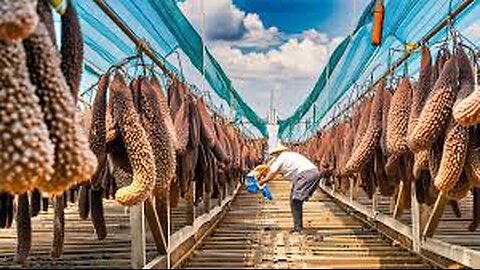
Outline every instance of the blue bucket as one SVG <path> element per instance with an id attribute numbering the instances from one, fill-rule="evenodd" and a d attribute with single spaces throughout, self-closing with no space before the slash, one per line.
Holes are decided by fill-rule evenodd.
<path id="1" fill-rule="evenodd" d="M 254 193 L 258 192 L 258 187 L 256 178 L 253 176 L 247 176 L 245 177 L 245 181 L 246 187 L 248 192 Z"/>
<path id="2" fill-rule="evenodd" d="M 245 183 L 247 191 L 251 193 L 255 193 L 259 191 L 259 186 L 258 186 L 256 177 L 252 176 L 246 176 L 245 179 Z M 270 191 L 267 185 L 266 184 L 262 190 L 261 189 L 263 197 L 268 200 L 272 200 L 272 196 Z"/>

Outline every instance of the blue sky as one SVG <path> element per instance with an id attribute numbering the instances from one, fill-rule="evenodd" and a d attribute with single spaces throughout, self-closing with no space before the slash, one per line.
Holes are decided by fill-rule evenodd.
<path id="1" fill-rule="evenodd" d="M 287 33 L 296 33 L 301 32 L 306 29 L 311 29 L 322 30 L 333 35 L 346 35 L 352 29 L 352 20 L 356 25 L 357 19 L 352 16 L 358 17 L 370 0 L 272 0 L 233 0 L 234 4 L 242 10 L 247 12 L 259 14 L 266 27 L 276 26 L 281 30 Z M 353 7 L 355 4 L 355 11 Z"/>
<path id="2" fill-rule="evenodd" d="M 200 0 L 185 0 L 179 3 L 179 7 L 201 35 L 205 37 L 207 46 L 224 69 L 235 87 L 250 106 L 262 117 L 267 117 L 271 92 L 275 91 L 274 105 L 277 109 L 280 118 L 287 118 L 302 103 L 310 92 L 334 49 L 354 28 L 363 10 L 370 0 Z M 202 2 L 204 6 L 205 16 L 205 28 L 202 27 Z"/>

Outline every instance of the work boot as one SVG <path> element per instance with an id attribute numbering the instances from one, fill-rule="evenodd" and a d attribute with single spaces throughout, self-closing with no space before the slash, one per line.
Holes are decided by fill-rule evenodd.
<path id="1" fill-rule="evenodd" d="M 292 213 L 293 221 L 293 232 L 301 232 L 303 228 L 303 201 L 294 199 L 291 202 Z"/>

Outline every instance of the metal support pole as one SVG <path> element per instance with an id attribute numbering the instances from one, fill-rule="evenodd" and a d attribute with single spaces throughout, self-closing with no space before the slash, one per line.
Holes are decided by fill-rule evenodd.
<path id="1" fill-rule="evenodd" d="M 205 69 L 206 71 L 205 65 L 206 49 L 205 40 L 206 35 L 205 12 L 204 1 L 200 1 L 201 14 L 202 22 L 201 20 L 202 27 L 201 31 L 202 37 L 201 36 L 202 42 L 202 78 L 203 76 L 202 85 L 202 93 L 204 93 L 206 92 L 205 87 L 205 79 L 206 81 L 205 74 Z"/>
<path id="2" fill-rule="evenodd" d="M 99 7 L 127 36 L 137 47 L 140 51 L 144 53 L 166 74 L 170 77 L 175 77 L 175 75 L 168 70 L 165 66 L 154 54 L 149 47 L 147 47 L 145 43 L 137 37 L 134 33 L 107 5 L 104 0 L 93 0 Z"/>

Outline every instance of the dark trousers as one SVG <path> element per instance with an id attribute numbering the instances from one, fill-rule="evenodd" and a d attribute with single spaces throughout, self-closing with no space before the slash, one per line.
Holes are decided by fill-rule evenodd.
<path id="1" fill-rule="evenodd" d="M 290 196 L 290 204 L 292 213 L 293 221 L 293 231 L 300 232 L 303 228 L 303 203 L 308 200 L 308 198 L 312 196 L 318 185 L 320 178 L 320 174 L 318 170 L 314 169 L 301 173 L 297 178 L 292 180 L 292 188 Z"/>

